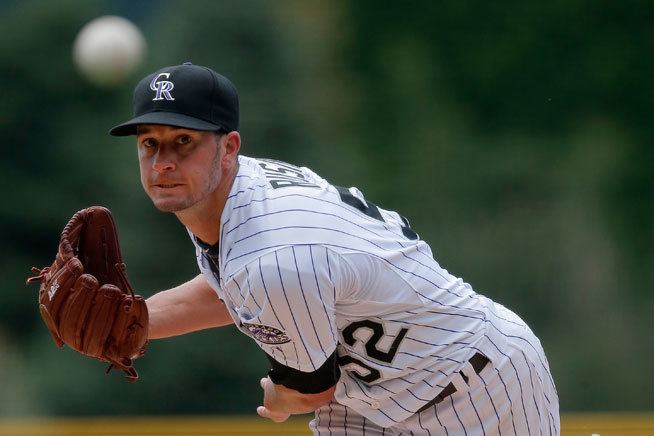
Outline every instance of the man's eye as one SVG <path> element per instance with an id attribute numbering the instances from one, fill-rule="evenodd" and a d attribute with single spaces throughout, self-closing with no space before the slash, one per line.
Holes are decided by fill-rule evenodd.
<path id="1" fill-rule="evenodd" d="M 146 148 L 152 148 L 156 146 L 156 142 L 151 138 L 147 138 L 140 142 Z"/>
<path id="2" fill-rule="evenodd" d="M 178 137 L 177 142 L 180 144 L 184 145 L 189 143 L 193 140 L 192 139 L 189 135 L 182 135 Z"/>

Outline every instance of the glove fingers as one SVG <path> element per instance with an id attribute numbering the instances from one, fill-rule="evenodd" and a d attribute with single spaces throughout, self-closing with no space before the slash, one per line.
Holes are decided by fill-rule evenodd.
<path id="1" fill-rule="evenodd" d="M 40 288 L 39 297 L 40 303 L 44 304 L 53 312 L 57 312 L 62 303 L 66 300 L 70 291 L 83 271 L 83 267 L 78 258 L 71 258 L 58 269 L 54 273 L 49 279 L 43 282 Z"/>
<path id="2" fill-rule="evenodd" d="M 83 274 L 78 278 L 62 311 L 59 324 L 60 335 L 63 341 L 72 348 L 83 353 L 83 341 L 84 329 L 89 312 L 97 293 L 98 283 L 94 276 L 87 274 Z"/>
<path id="3" fill-rule="evenodd" d="M 88 355 L 100 358 L 104 357 L 105 348 L 107 344 L 109 336 L 121 303 L 122 292 L 117 287 L 107 284 L 100 287 L 89 314 L 86 324 L 86 330 L 84 334 L 83 352 Z"/>
<path id="4" fill-rule="evenodd" d="M 47 280 L 42 283 L 39 294 L 39 309 L 44 322 L 48 328 L 56 344 L 60 347 L 62 341 L 60 335 L 59 327 L 60 314 L 62 306 L 69 296 L 72 288 L 83 271 L 83 267 L 80 261 L 75 258 L 71 258 Z"/>

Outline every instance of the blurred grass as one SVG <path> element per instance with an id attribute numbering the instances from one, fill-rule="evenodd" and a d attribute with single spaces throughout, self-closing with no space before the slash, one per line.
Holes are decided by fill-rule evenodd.
<path id="1" fill-rule="evenodd" d="M 296 417 L 286 422 L 277 424 L 255 417 L 177 417 L 103 418 L 5 419 L 0 421 L 0 436 L 133 436 L 140 435 L 177 436 L 184 435 L 193 436 L 226 435 L 248 436 L 287 435 L 311 435 L 307 424 L 311 416 Z M 565 414 L 562 418 L 562 436 L 654 436 L 654 413 L 585 413 L 583 414 Z"/>

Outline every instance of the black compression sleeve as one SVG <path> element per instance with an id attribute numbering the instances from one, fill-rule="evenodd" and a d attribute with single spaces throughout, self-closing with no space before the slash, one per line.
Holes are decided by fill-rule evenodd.
<path id="1" fill-rule="evenodd" d="M 275 384 L 279 384 L 304 394 L 310 394 L 319 393 L 324 391 L 335 385 L 340 376 L 340 369 L 337 363 L 336 350 L 325 362 L 320 368 L 313 372 L 304 372 L 285 366 L 278 362 L 271 356 L 265 353 L 271 364 L 272 368 L 268 374 L 270 378 Z"/>

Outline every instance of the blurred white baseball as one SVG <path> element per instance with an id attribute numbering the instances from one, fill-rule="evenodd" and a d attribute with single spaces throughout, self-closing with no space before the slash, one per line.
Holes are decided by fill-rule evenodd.
<path id="1" fill-rule="evenodd" d="M 95 19 L 86 24 L 80 31 L 75 40 L 73 50 L 73 57 L 75 64 L 85 78 L 98 85 L 107 86 L 118 84 L 128 77 L 138 66 L 142 60 L 146 50 L 146 42 L 140 30 L 130 21 L 122 17 L 106 15 Z"/>

